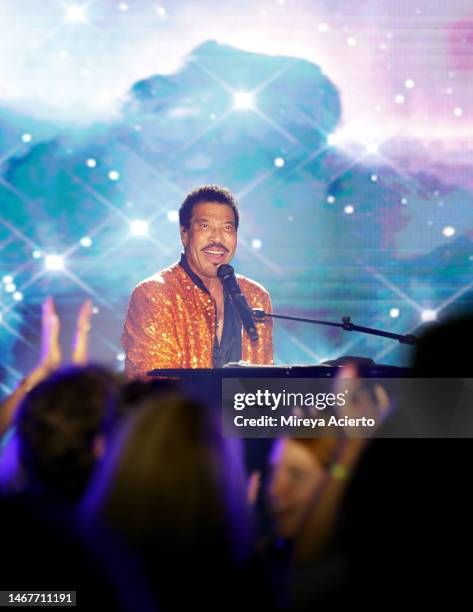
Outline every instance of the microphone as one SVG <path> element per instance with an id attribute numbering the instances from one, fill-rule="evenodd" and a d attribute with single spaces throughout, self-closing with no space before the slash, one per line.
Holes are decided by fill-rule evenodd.
<path id="1" fill-rule="evenodd" d="M 243 295 L 236 279 L 233 267 L 227 264 L 224 264 L 219 267 L 217 271 L 217 275 L 221 281 L 223 286 L 230 295 L 232 300 L 236 307 L 243 325 L 248 335 L 252 341 L 258 341 L 258 334 L 253 319 L 252 312 L 244 295 Z"/>

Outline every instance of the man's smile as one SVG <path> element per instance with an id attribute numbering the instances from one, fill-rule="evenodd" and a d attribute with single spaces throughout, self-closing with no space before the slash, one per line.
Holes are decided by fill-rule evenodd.
<path id="1" fill-rule="evenodd" d="M 225 256 L 229 250 L 222 246 L 208 246 L 202 249 L 208 260 L 215 264 L 218 264 L 222 262 Z"/>

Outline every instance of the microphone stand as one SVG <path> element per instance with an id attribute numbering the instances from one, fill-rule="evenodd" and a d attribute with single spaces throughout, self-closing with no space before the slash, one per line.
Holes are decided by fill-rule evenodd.
<path id="1" fill-rule="evenodd" d="M 338 327 L 346 331 L 354 331 L 398 340 L 401 344 L 416 345 L 419 340 L 416 336 L 409 334 L 404 335 L 367 327 L 356 325 L 352 322 L 349 316 L 342 317 L 342 323 L 336 322 L 318 320 L 298 317 L 268 313 L 261 309 L 252 309 L 251 312 L 256 321 L 261 321 L 267 317 L 278 319 L 295 321 L 327 326 Z"/>

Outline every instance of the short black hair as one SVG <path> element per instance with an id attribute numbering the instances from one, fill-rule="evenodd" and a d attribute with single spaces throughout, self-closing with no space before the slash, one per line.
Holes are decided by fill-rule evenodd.
<path id="1" fill-rule="evenodd" d="M 196 204 L 206 202 L 215 202 L 227 205 L 231 207 L 233 211 L 235 219 L 235 228 L 238 229 L 239 221 L 239 216 L 238 203 L 232 193 L 226 188 L 216 185 L 211 184 L 202 186 L 194 189 L 188 194 L 182 203 L 179 210 L 179 219 L 180 225 L 186 229 L 189 229 L 193 209 Z"/>

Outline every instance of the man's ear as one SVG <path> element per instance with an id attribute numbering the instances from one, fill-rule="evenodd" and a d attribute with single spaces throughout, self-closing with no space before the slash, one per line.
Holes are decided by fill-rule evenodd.
<path id="1" fill-rule="evenodd" d="M 180 234 L 182 243 L 185 248 L 187 246 L 188 238 L 188 231 L 184 226 L 180 226 Z"/>

